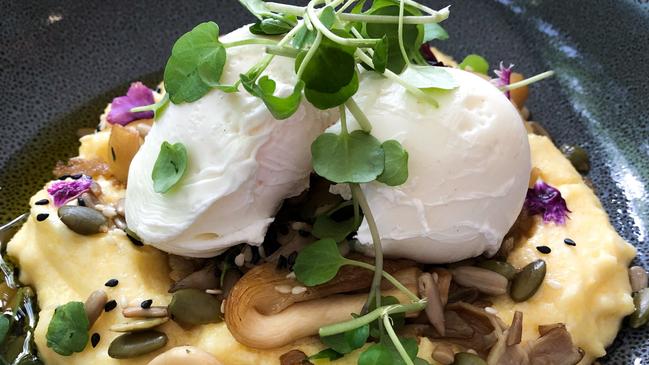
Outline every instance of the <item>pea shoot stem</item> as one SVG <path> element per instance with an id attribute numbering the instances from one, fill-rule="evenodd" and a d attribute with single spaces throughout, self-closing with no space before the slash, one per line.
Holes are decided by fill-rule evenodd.
<path id="1" fill-rule="evenodd" d="M 383 318 L 384 326 L 388 335 L 392 341 L 396 349 L 402 358 L 406 365 L 414 365 L 413 361 L 412 361 L 395 332 L 392 326 L 391 318 L 387 314 Z"/>
<path id="2" fill-rule="evenodd" d="M 266 53 L 272 55 L 285 57 L 292 58 L 296 58 L 297 56 L 300 52 L 299 50 L 291 47 L 280 47 L 276 46 L 272 45 L 274 46 L 267 46 L 265 49 Z"/>
<path id="3" fill-rule="evenodd" d="M 315 38 L 314 42 L 307 52 L 304 58 L 301 63 L 297 73 L 297 78 L 300 80 L 308 64 L 313 57 L 319 46 L 322 40 L 323 36 L 321 32 L 317 32 L 316 38 Z"/>
<path id="4" fill-rule="evenodd" d="M 306 12 L 310 20 L 314 27 L 326 37 L 332 41 L 340 45 L 356 47 L 372 47 L 382 40 L 380 39 L 352 39 L 340 37 L 327 28 L 320 20 L 316 12 L 315 5 L 318 4 L 323 3 L 323 0 L 312 0 L 307 6 Z"/>
<path id="5" fill-rule="evenodd" d="M 368 203 L 362 190 L 359 184 L 350 184 L 352 195 L 354 200 L 358 201 L 366 219 L 371 233 L 375 254 L 374 274 L 368 297 L 368 303 L 371 303 L 373 298 L 377 307 L 381 307 L 381 300 L 380 285 L 383 272 L 383 255 L 380 237 L 376 223 Z"/>
<path id="6" fill-rule="evenodd" d="M 399 47 L 406 66 L 410 65 L 409 57 L 406 51 L 403 39 L 403 20 L 405 8 L 405 0 L 400 0 L 399 5 L 398 28 L 398 37 Z"/>
<path id="7" fill-rule="evenodd" d="M 263 38 L 251 38 L 228 43 L 222 43 L 223 45 L 226 49 L 236 47 L 250 45 L 275 45 L 279 42 L 269 39 Z"/>
<path id="8" fill-rule="evenodd" d="M 346 120 L 346 110 L 344 105 L 340 105 L 339 107 L 341 123 L 341 135 L 346 136 L 348 135 L 348 130 Z"/>
<path id="9" fill-rule="evenodd" d="M 523 87 L 550 77 L 556 73 L 551 70 L 536 75 L 531 77 L 505 86 L 500 89 L 506 91 L 510 91 L 518 88 Z"/>
<path id="10" fill-rule="evenodd" d="M 166 104 L 169 100 L 169 94 L 165 93 L 162 99 L 156 103 L 144 106 L 141 106 L 130 109 L 130 112 L 135 113 L 149 111 L 155 111 Z"/>
<path id="11" fill-rule="evenodd" d="M 408 304 L 397 304 L 380 307 L 360 317 L 355 318 L 348 321 L 331 325 L 325 326 L 319 329 L 319 334 L 321 337 L 333 335 L 346 332 L 368 324 L 381 317 L 387 315 L 400 313 L 415 312 L 423 310 L 427 303 L 425 299 L 422 299 L 417 302 Z"/>
<path id="12" fill-rule="evenodd" d="M 393 276 L 387 272 L 383 271 L 381 275 L 398 289 L 408 296 L 413 302 L 419 301 L 421 299 L 411 291 L 400 282 Z M 346 264 L 351 266 L 355 266 L 374 271 L 376 272 L 376 266 L 364 262 L 353 260 L 346 260 Z"/>
<path id="13" fill-rule="evenodd" d="M 362 130 L 371 134 L 372 126 L 369 120 L 365 114 L 355 101 L 351 98 L 346 101 L 345 105 L 350 112 L 353 116 Z"/>

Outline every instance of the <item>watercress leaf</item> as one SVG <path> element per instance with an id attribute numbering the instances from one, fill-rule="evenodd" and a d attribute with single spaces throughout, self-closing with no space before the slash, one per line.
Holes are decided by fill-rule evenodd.
<path id="1" fill-rule="evenodd" d="M 369 333 L 370 329 L 368 324 L 343 333 L 330 336 L 321 337 L 322 342 L 338 353 L 343 354 L 349 353 L 363 346 L 369 337 Z"/>
<path id="2" fill-rule="evenodd" d="M 333 220 L 328 214 L 324 214 L 317 217 L 314 224 L 312 232 L 313 235 L 318 238 L 331 238 L 338 242 L 342 241 L 351 233 L 357 230 L 360 222 L 356 222 L 354 216 L 348 219 L 340 222 Z"/>
<path id="3" fill-rule="evenodd" d="M 471 54 L 466 56 L 459 66 L 463 70 L 468 70 L 486 75 L 488 74 L 489 64 L 487 60 L 481 56 L 476 54 Z"/>
<path id="4" fill-rule="evenodd" d="M 301 27 L 295 35 L 292 41 L 292 46 L 298 49 L 302 49 L 312 44 L 316 37 L 316 32 L 305 27 Z"/>
<path id="5" fill-rule="evenodd" d="M 171 144 L 166 141 L 161 144 L 160 152 L 154 165 L 152 173 L 152 177 L 154 185 L 154 191 L 158 193 L 166 193 L 180 181 L 186 170 L 188 162 L 187 151 L 184 145 L 180 143 Z"/>
<path id="6" fill-rule="evenodd" d="M 259 35 L 277 35 L 284 34 L 291 30 L 293 26 L 290 24 L 279 19 L 271 18 L 266 18 L 250 26 L 249 29 L 251 33 Z"/>
<path id="7" fill-rule="evenodd" d="M 391 314 L 390 316 L 392 320 L 392 327 L 396 330 L 404 326 L 405 324 L 405 313 L 398 313 L 396 314 Z M 377 320 L 370 324 L 370 336 L 374 338 L 380 338 L 381 336 L 380 327 Z M 381 305 L 384 306 L 400 304 L 399 300 L 393 296 L 381 296 Z M 376 304 L 373 297 L 368 306 L 369 311 L 376 310 Z M 384 332 L 386 336 L 388 334 Z"/>
<path id="8" fill-rule="evenodd" d="M 449 36 L 446 30 L 442 26 L 437 23 L 430 23 L 424 25 L 424 37 L 423 41 L 426 42 L 437 39 L 438 40 L 448 40 Z"/>
<path id="9" fill-rule="evenodd" d="M 311 147 L 313 167 L 317 174 L 333 182 L 340 183 L 365 183 L 375 180 L 384 170 L 384 152 L 376 138 L 365 132 L 357 130 L 347 134 L 339 135 L 331 133 L 321 134 L 313 143 Z"/>
<path id="10" fill-rule="evenodd" d="M 171 101 L 176 104 L 197 100 L 210 91 L 213 86 L 218 85 L 226 60 L 226 50 L 218 39 L 219 33 L 219 26 L 213 22 L 207 22 L 198 25 L 194 29 L 180 37 L 174 45 L 171 56 L 165 66 L 164 79 L 165 87 Z"/>
<path id="11" fill-rule="evenodd" d="M 393 365 L 393 358 L 392 354 L 386 346 L 382 344 L 374 344 L 365 350 L 359 357 L 358 361 L 358 365 Z"/>
<path id="12" fill-rule="evenodd" d="M 345 265 L 345 259 L 341 256 L 335 241 L 331 239 L 324 239 L 315 242 L 300 251 L 296 259 L 293 269 L 296 275 L 297 280 L 307 286 L 313 286 L 322 284 L 327 282 L 334 278 L 341 266 Z"/>
<path id="13" fill-rule="evenodd" d="M 420 89 L 427 89 L 432 88 L 450 90 L 459 86 L 454 77 L 443 67 L 430 66 L 410 65 L 400 76 L 403 80 Z"/>
<path id="14" fill-rule="evenodd" d="M 416 340 L 412 338 L 405 338 L 399 337 L 399 340 L 404 348 L 410 359 L 413 360 L 416 358 L 418 351 L 418 345 Z M 395 360 L 395 364 L 405 364 L 401 356 L 396 348 L 392 342 L 390 342 L 390 346 L 387 347 L 392 353 Z"/>
<path id="15" fill-rule="evenodd" d="M 0 345 L 3 343 L 10 329 L 11 323 L 8 317 L 3 315 L 0 315 Z"/>
<path id="16" fill-rule="evenodd" d="M 238 85 L 236 84 L 231 85 L 223 84 L 218 84 L 220 85 L 216 85 L 213 87 L 227 93 L 231 93 L 238 92 Z"/>
<path id="17" fill-rule="evenodd" d="M 375 71 L 382 74 L 385 70 L 387 65 L 389 45 L 388 37 L 384 35 L 381 39 L 381 41 L 375 45 L 374 49 L 374 53 L 372 57 L 372 62 L 374 66 Z"/>
<path id="18" fill-rule="evenodd" d="M 332 28 L 334 24 L 336 19 L 336 15 L 334 9 L 330 6 L 325 6 L 327 7 L 323 8 L 321 14 L 319 18 L 323 25 L 325 25 L 328 29 Z"/>
<path id="19" fill-rule="evenodd" d="M 46 334 L 47 346 L 62 356 L 69 356 L 76 352 L 81 352 L 85 347 L 88 341 L 89 322 L 85 311 L 84 304 L 80 302 L 71 302 L 56 308 Z"/>
<path id="20" fill-rule="evenodd" d="M 362 27 L 362 33 L 369 38 L 378 38 L 387 37 L 388 41 L 387 62 L 386 67 L 395 73 L 400 74 L 406 66 L 406 62 L 403 58 L 399 45 L 398 24 L 364 23 Z M 411 60 L 419 50 L 424 38 L 424 29 L 423 25 L 407 24 L 403 26 L 403 43 L 407 54 Z M 366 12 L 367 14 L 397 16 L 399 15 L 399 7 L 390 2 L 375 2 L 370 10 Z M 418 10 L 406 5 L 404 12 L 404 16 L 418 15 L 422 14 Z"/>
<path id="21" fill-rule="evenodd" d="M 239 0 L 240 3 L 245 7 L 256 17 L 261 21 L 265 15 L 271 14 L 270 10 L 266 6 L 263 0 Z"/>
<path id="22" fill-rule="evenodd" d="M 414 359 L 414 365 L 429 365 L 431 364 L 427 361 L 421 358 L 418 357 Z"/>
<path id="23" fill-rule="evenodd" d="M 358 1 L 356 5 L 352 8 L 351 13 L 355 14 L 359 14 L 363 12 L 363 9 L 365 5 L 366 1 L 367 0 L 360 0 L 362 1 Z"/>
<path id="24" fill-rule="evenodd" d="M 383 173 L 377 177 L 377 180 L 389 186 L 397 186 L 405 183 L 408 177 L 408 153 L 398 141 L 394 140 L 387 140 L 382 145 L 385 155 L 385 165 Z"/>
<path id="25" fill-rule="evenodd" d="M 330 361 L 336 360 L 343 357 L 344 355 L 330 348 L 327 348 L 309 357 L 309 360 L 326 359 Z"/>
<path id="26" fill-rule="evenodd" d="M 276 82 L 267 76 L 261 77 L 255 85 L 254 80 L 245 75 L 240 75 L 242 84 L 247 91 L 253 95 L 260 98 L 274 117 L 279 120 L 283 120 L 293 115 L 300 105 L 304 84 L 301 80 L 297 82 L 292 93 L 285 97 L 274 96 L 276 88 Z"/>

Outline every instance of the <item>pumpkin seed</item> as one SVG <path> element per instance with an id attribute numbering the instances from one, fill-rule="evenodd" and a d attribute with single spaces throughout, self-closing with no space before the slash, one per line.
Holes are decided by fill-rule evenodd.
<path id="1" fill-rule="evenodd" d="M 642 267 L 638 266 L 634 266 L 629 269 L 629 278 L 633 293 L 639 291 L 645 288 L 647 288 L 649 279 L 646 270 Z"/>
<path id="2" fill-rule="evenodd" d="M 544 279 L 546 272 L 546 268 L 547 266 L 544 260 L 539 259 L 525 266 L 515 277 L 512 282 L 510 293 L 512 299 L 517 302 L 522 302 L 532 297 L 536 293 Z"/>
<path id="3" fill-rule="evenodd" d="M 459 284 L 466 287 L 472 287 L 488 295 L 498 295 L 505 294 L 507 291 L 508 281 L 506 277 L 493 271 L 473 266 L 462 266 L 451 270 L 455 281 Z"/>
<path id="4" fill-rule="evenodd" d="M 183 289 L 175 292 L 168 308 L 171 318 L 176 322 L 187 325 L 197 325 L 211 323 L 217 323 L 222 321 L 220 309 L 221 305 L 221 301 L 214 296 L 197 289 Z"/>
<path id="5" fill-rule="evenodd" d="M 89 296 L 84 305 L 87 317 L 91 328 L 96 321 L 104 311 L 104 307 L 108 300 L 106 292 L 102 290 L 96 290 Z"/>
<path id="6" fill-rule="evenodd" d="M 506 262 L 502 261 L 494 260 L 486 260 L 478 263 L 477 266 L 486 269 L 493 271 L 502 275 L 509 280 L 513 279 L 517 272 L 515 268 L 510 264 Z"/>
<path id="7" fill-rule="evenodd" d="M 168 340 L 167 335 L 161 332 L 153 330 L 131 333 L 122 335 L 114 339 L 110 345 L 108 351 L 109 357 L 117 359 L 125 359 L 137 357 L 157 350 L 166 346 Z"/>
<path id="8" fill-rule="evenodd" d="M 82 235 L 90 235 L 106 231 L 108 223 L 107 219 L 103 214 L 92 208 L 77 206 L 63 206 L 58 210 L 58 214 L 62 222 L 71 230 Z"/>
<path id="9" fill-rule="evenodd" d="M 649 322 L 649 289 L 646 288 L 641 290 L 633 295 L 635 309 L 634 313 L 630 316 L 629 323 L 632 328 L 638 328 L 645 325 Z"/>
<path id="10" fill-rule="evenodd" d="M 452 365 L 487 365 L 487 363 L 482 359 L 478 356 L 467 352 L 460 352 L 455 355 L 455 357 L 454 361 Z"/>
<path id="11" fill-rule="evenodd" d="M 582 148 L 578 146 L 572 145 L 561 145 L 561 150 L 565 157 L 568 159 L 578 172 L 585 174 L 589 172 L 590 168 L 590 163 L 588 153 Z"/>
<path id="12" fill-rule="evenodd" d="M 165 317 L 161 318 L 157 318 L 143 319 L 117 324 L 110 327 L 110 330 L 114 332 L 134 332 L 148 330 L 154 328 L 167 322 L 168 318 Z"/>
<path id="13" fill-rule="evenodd" d="M 146 309 L 139 306 L 132 306 L 123 308 L 122 313 L 124 317 L 129 318 L 155 318 L 168 317 L 168 312 L 167 307 L 155 306 Z"/>

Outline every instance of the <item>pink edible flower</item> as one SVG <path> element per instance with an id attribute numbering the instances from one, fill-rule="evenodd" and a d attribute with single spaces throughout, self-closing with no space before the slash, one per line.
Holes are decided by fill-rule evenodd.
<path id="1" fill-rule="evenodd" d="M 140 82 L 134 82 L 129 88 L 126 95 L 114 98 L 112 102 L 110 111 L 107 117 L 107 121 L 112 124 L 119 124 L 123 126 L 133 121 L 141 119 L 149 119 L 154 117 L 154 111 L 135 112 L 137 113 L 130 112 L 132 108 L 154 104 L 153 91 Z"/>
<path id="2" fill-rule="evenodd" d="M 62 181 L 57 181 L 51 184 L 47 190 L 50 195 L 53 198 L 55 207 L 59 207 L 76 198 L 90 189 L 92 182 L 92 178 L 84 175 L 78 179 L 74 180 L 67 179 Z"/>
<path id="3" fill-rule="evenodd" d="M 533 188 L 528 189 L 524 205 L 530 215 L 542 214 L 544 222 L 554 222 L 557 224 L 565 224 L 565 221 L 571 211 L 567 207 L 566 201 L 562 197 L 560 191 L 546 183 L 538 179 Z"/>
<path id="4" fill-rule="evenodd" d="M 515 66 L 511 63 L 509 67 L 504 67 L 502 60 L 500 63 L 499 70 L 494 70 L 495 75 L 496 73 L 497 78 L 492 80 L 495 86 L 499 87 L 499 88 L 507 86 L 511 83 L 511 79 L 512 69 Z M 510 98 L 510 92 L 506 91 L 507 98 Z"/>

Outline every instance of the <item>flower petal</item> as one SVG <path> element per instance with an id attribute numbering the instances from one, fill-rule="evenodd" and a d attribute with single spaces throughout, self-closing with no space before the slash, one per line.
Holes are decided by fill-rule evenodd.
<path id="1" fill-rule="evenodd" d="M 554 222 L 557 224 L 564 224 L 570 210 L 567 207 L 566 201 L 562 197 L 560 191 L 546 183 L 540 180 L 535 183 L 534 187 L 528 190 L 525 202 L 525 207 L 530 215 L 542 214 L 543 216 L 544 222 Z"/>
<path id="2" fill-rule="evenodd" d="M 91 177 L 85 175 L 76 180 L 67 179 L 62 181 L 57 181 L 51 184 L 47 190 L 50 195 L 53 198 L 55 207 L 59 207 L 64 205 L 69 201 L 76 198 L 90 189 L 93 181 Z"/>
<path id="3" fill-rule="evenodd" d="M 511 83 L 511 79 L 512 69 L 515 66 L 511 63 L 509 67 L 504 67 L 502 60 L 500 63 L 499 70 L 493 70 L 497 77 L 496 79 L 492 79 L 493 84 L 498 87 L 503 87 L 508 85 Z M 505 93 L 508 98 L 510 98 L 510 92 L 508 91 Z"/>
<path id="4" fill-rule="evenodd" d="M 133 121 L 141 119 L 148 119 L 153 118 L 155 112 L 151 111 L 139 112 L 135 113 L 131 112 L 132 108 L 154 104 L 153 91 L 140 82 L 136 82 L 131 85 L 125 96 L 114 98 L 111 104 L 111 109 L 107 117 L 107 121 L 112 124 L 119 124 L 123 126 Z"/>

